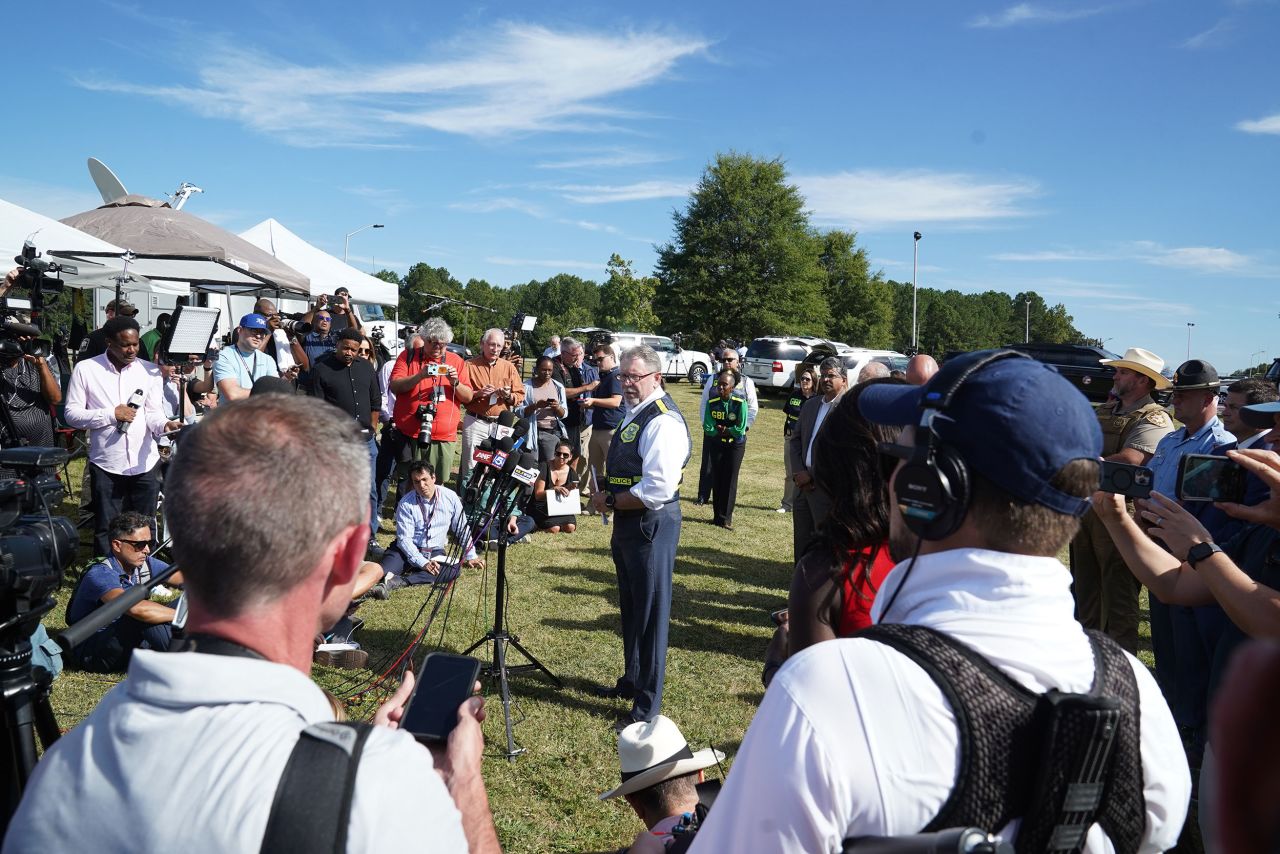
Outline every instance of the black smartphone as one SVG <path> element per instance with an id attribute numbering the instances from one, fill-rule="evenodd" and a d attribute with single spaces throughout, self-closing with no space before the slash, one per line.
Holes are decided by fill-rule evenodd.
<path id="1" fill-rule="evenodd" d="M 399 726 L 423 741 L 445 741 L 457 722 L 458 708 L 472 693 L 481 665 L 479 659 L 447 653 L 434 652 L 427 655 L 417 676 L 414 690 Z"/>
<path id="2" fill-rule="evenodd" d="M 1100 490 L 1133 498 L 1149 498 L 1152 489 L 1153 471 L 1149 467 L 1104 460 L 1101 464 L 1101 481 Z"/>
<path id="3" fill-rule="evenodd" d="M 1176 493 L 1178 499 L 1185 502 L 1242 502 L 1245 492 L 1245 470 L 1237 463 L 1225 457 L 1199 454 L 1187 454 L 1180 459 Z"/>
<path id="4" fill-rule="evenodd" d="M 783 608 L 770 612 L 770 617 L 773 623 L 778 626 L 782 625 L 784 617 L 788 614 L 790 608 Z"/>

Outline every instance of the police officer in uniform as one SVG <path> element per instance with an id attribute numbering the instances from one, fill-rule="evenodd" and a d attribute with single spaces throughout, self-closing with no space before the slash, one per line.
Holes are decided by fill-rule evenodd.
<path id="1" fill-rule="evenodd" d="M 673 571 L 682 518 L 678 491 L 684 468 L 691 454 L 691 440 L 685 420 L 661 384 L 662 360 L 651 347 L 641 346 L 623 352 L 620 375 L 626 412 L 612 439 L 607 457 L 605 490 L 592 495 L 591 508 L 596 513 L 614 512 L 612 553 L 618 578 L 624 651 L 624 673 L 613 686 L 597 689 L 601 697 L 632 699 L 633 709 L 618 721 L 618 728 L 653 719 L 660 711 L 665 672 Z"/>
<path id="2" fill-rule="evenodd" d="M 1138 641 L 1139 597 L 1140 586 L 1129 571 L 1101 520 L 1091 509 L 1083 516 L 1080 530 L 1071 543 L 1071 565 L 1078 618 L 1085 627 L 1103 631 L 1130 653 L 1136 653 Z M 1172 420 L 1164 408 L 1152 399 L 1152 391 L 1170 388 L 1171 382 L 1160 373 L 1165 362 L 1152 352 L 1139 348 L 1130 348 L 1120 360 L 1100 360 L 1116 370 L 1111 400 L 1097 408 L 1097 414 L 1103 434 L 1103 456 L 1107 460 L 1145 466 L 1150 460 L 1160 439 L 1173 430 Z"/>

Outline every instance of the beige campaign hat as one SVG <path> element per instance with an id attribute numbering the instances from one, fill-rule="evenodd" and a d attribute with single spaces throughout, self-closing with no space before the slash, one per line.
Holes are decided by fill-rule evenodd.
<path id="1" fill-rule="evenodd" d="M 636 792 L 663 781 L 704 769 L 724 759 L 723 752 L 709 748 L 694 753 L 674 722 L 663 715 L 657 715 L 653 720 L 637 722 L 628 726 L 619 733 L 618 745 L 621 767 L 622 784 L 598 797 L 602 800 Z"/>
<path id="2" fill-rule="evenodd" d="M 1164 360 L 1150 351 L 1140 348 L 1129 348 L 1121 359 L 1101 359 L 1100 364 L 1126 368 L 1150 377 L 1155 383 L 1155 388 L 1161 390 L 1170 388 L 1172 384 L 1170 380 L 1161 373 L 1165 365 Z"/>

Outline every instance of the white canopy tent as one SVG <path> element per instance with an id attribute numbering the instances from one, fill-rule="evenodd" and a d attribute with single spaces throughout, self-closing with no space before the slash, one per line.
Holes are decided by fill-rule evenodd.
<path id="1" fill-rule="evenodd" d="M 69 264 L 77 268 L 77 273 L 63 273 L 62 278 L 67 285 L 80 288 L 115 287 L 117 277 L 125 267 L 123 248 L 38 213 L 0 199 L 0 252 L 9 259 L 20 254 L 27 239 L 50 261 Z M 190 293 L 186 284 L 150 281 L 139 268 L 139 262 L 131 263 L 128 272 L 131 278 L 123 286 L 125 291 L 143 291 L 181 295 Z"/>
<path id="2" fill-rule="evenodd" d="M 264 250 L 285 264 L 302 273 L 310 279 L 311 295 L 332 294 L 336 288 L 346 286 L 353 302 L 398 306 L 398 290 L 396 285 L 363 272 L 328 254 L 307 242 L 275 220 L 270 218 L 239 234 L 241 238 Z"/>

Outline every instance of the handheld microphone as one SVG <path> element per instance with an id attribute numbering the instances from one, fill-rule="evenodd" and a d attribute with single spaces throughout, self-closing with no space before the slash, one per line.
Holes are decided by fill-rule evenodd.
<path id="1" fill-rule="evenodd" d="M 491 429 L 491 436 L 497 440 L 513 436 L 516 420 L 514 414 L 509 410 L 503 410 L 499 415 L 496 423 Z"/>
<path id="2" fill-rule="evenodd" d="M 491 438 L 485 438 L 473 451 L 472 467 L 466 484 L 464 488 L 464 501 L 469 504 L 474 503 L 479 483 L 484 476 L 484 471 L 492 461 L 494 444 Z"/>
<path id="3" fill-rule="evenodd" d="M 136 389 L 129 399 L 126 404 L 128 407 L 136 412 L 140 407 L 144 401 L 145 395 L 142 389 Z M 123 434 L 127 431 L 131 422 L 122 420 L 117 421 L 117 432 Z"/>
<path id="4" fill-rule="evenodd" d="M 515 440 L 513 446 L 513 450 L 517 450 L 521 448 L 525 447 L 531 429 L 531 417 L 526 417 L 518 420 L 516 424 L 513 436 Z"/>
<path id="5" fill-rule="evenodd" d="M 503 466 L 507 463 L 512 443 L 509 437 L 494 443 L 488 439 L 481 443 L 481 447 L 473 457 L 475 464 L 465 492 L 465 503 L 469 505 L 474 504 L 478 497 L 482 496 L 488 481 L 495 476 L 500 474 Z M 489 449 L 482 448 L 486 443 L 490 445 Z"/>

